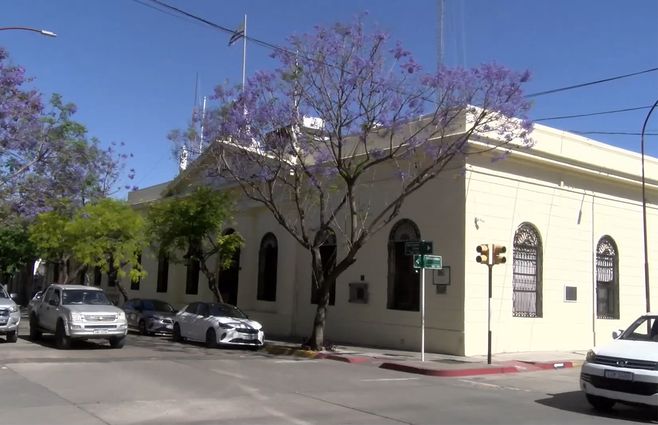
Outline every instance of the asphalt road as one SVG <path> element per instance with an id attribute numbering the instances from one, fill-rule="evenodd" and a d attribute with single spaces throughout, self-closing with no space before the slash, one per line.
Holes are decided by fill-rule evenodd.
<path id="1" fill-rule="evenodd" d="M 654 412 L 643 409 L 620 406 L 610 415 L 601 415 L 591 410 L 577 386 L 579 368 L 465 378 L 437 378 L 386 370 L 363 364 L 350 364 L 329 360 L 309 360 L 234 349 L 208 349 L 200 345 L 173 343 L 166 338 L 131 335 L 124 349 L 114 350 L 101 343 L 75 343 L 71 350 L 57 351 L 51 338 L 33 344 L 22 335 L 16 344 L 0 342 L 0 424 L 391 424 L 615 424 L 652 421 Z"/>

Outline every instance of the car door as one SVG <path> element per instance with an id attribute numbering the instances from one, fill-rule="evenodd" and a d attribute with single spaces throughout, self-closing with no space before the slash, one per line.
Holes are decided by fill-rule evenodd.
<path id="1" fill-rule="evenodd" d="M 47 330 L 54 331 L 56 326 L 59 310 L 61 307 L 61 292 L 59 288 L 49 288 L 49 292 L 46 295 L 39 311 L 39 325 Z"/>
<path id="2" fill-rule="evenodd" d="M 139 320 L 139 314 L 138 307 L 141 300 L 133 300 L 124 304 L 123 308 L 126 314 L 126 316 L 129 327 L 133 328 L 137 328 Z"/>
<path id="3" fill-rule="evenodd" d="M 194 339 L 201 341 L 205 341 L 205 335 L 208 328 L 209 307 L 207 303 L 199 303 L 194 320 Z"/>
<path id="4" fill-rule="evenodd" d="M 193 320 L 192 320 L 195 314 L 198 303 L 190 303 L 181 313 L 176 320 L 179 326 L 181 332 L 181 336 L 185 338 L 193 338 L 191 329 L 192 329 Z"/>

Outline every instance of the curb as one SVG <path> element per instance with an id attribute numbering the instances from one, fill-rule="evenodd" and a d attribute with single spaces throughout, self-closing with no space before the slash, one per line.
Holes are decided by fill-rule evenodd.
<path id="1" fill-rule="evenodd" d="M 513 366 L 490 367 L 486 368 L 451 369 L 431 369 L 395 363 L 383 363 L 378 367 L 385 369 L 393 370 L 410 373 L 420 374 L 428 376 L 445 377 L 452 377 L 478 375 L 493 374 L 497 374 L 518 372 L 517 368 Z"/>
<path id="2" fill-rule="evenodd" d="M 540 362 L 516 361 L 509 364 L 505 365 L 476 368 L 452 369 L 438 369 L 426 368 L 396 363 L 385 362 L 378 367 L 403 372 L 419 374 L 427 376 L 446 377 L 454 377 L 495 374 L 527 372 L 543 370 L 550 370 L 574 367 L 574 362 L 570 361 L 558 362 Z"/>
<path id="3" fill-rule="evenodd" d="M 371 361 L 368 357 L 353 356 L 349 356 L 339 355 L 324 353 L 319 353 L 315 358 L 321 359 L 325 359 L 339 361 L 353 364 L 366 363 Z"/>
<path id="4" fill-rule="evenodd" d="M 378 365 L 379 368 L 436 377 L 453 377 L 496 374 L 515 373 L 578 367 L 583 364 L 583 360 L 555 361 L 532 361 L 512 360 L 501 364 L 459 369 L 441 369 L 390 362 L 384 362 Z M 310 359 L 322 359 L 338 361 L 351 364 L 378 363 L 376 359 L 364 356 L 342 355 L 329 352 L 317 352 L 298 348 L 294 346 L 274 345 L 265 345 L 264 351 L 273 355 L 285 355 Z"/>
<path id="5" fill-rule="evenodd" d="M 328 353 L 326 352 L 317 352 L 293 347 L 274 345 L 266 345 L 264 348 L 267 353 L 274 355 L 286 355 L 311 359 L 324 359 L 338 361 L 353 364 L 365 363 L 370 361 L 370 358 L 359 356 L 348 356 Z"/>
<path id="6" fill-rule="evenodd" d="M 298 348 L 275 345 L 266 345 L 264 350 L 270 354 L 277 355 L 289 355 L 299 357 L 310 358 L 314 358 L 318 357 L 321 353 L 316 352 L 307 350 L 303 350 Z"/>

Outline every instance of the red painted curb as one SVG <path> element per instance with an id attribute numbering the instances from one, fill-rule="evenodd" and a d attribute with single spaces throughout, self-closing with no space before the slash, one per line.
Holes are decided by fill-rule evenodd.
<path id="1" fill-rule="evenodd" d="M 428 376 L 450 377 L 478 375 L 508 373 L 515 373 L 519 371 L 515 366 L 506 366 L 482 368 L 450 369 L 431 369 L 412 366 L 395 363 L 383 363 L 378 367 L 385 369 L 395 370 L 404 372 L 420 374 Z"/>
<path id="2" fill-rule="evenodd" d="M 574 363 L 570 361 L 565 361 L 541 362 L 521 361 L 519 362 L 529 364 L 543 370 L 551 369 L 572 368 Z"/>

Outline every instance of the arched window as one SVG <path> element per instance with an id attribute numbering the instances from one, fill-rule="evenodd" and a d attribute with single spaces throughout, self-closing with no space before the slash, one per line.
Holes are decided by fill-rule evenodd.
<path id="1" fill-rule="evenodd" d="M 539 232 L 531 223 L 522 223 L 514 234 L 513 255 L 513 316 L 520 317 L 542 317 L 542 246 Z"/>
<path id="2" fill-rule="evenodd" d="M 335 233 L 333 230 L 329 229 L 325 233 L 318 232 L 316 235 L 316 243 L 321 243 L 320 250 L 320 255 L 325 277 L 328 269 L 335 267 L 336 263 L 337 249 L 337 245 Z M 314 275 L 312 277 L 311 302 L 313 304 L 318 304 L 321 292 L 317 285 L 317 281 Z M 330 282 L 329 305 L 335 305 L 335 278 Z"/>
<path id="3" fill-rule="evenodd" d="M 263 238 L 260 245 L 259 256 L 259 267 L 257 297 L 258 300 L 271 301 L 276 301 L 277 277 L 278 245 L 276 237 L 271 233 L 267 233 Z"/>
<path id="4" fill-rule="evenodd" d="M 219 272 L 218 287 L 224 301 L 224 302 L 237 306 L 238 298 L 239 277 L 240 267 L 240 249 L 238 248 L 233 253 L 230 266 L 225 269 L 221 268 Z M 228 235 L 235 233 L 234 229 L 230 228 L 225 230 L 223 234 Z"/>
<path id="5" fill-rule="evenodd" d="M 420 285 L 420 275 L 413 267 L 413 255 L 405 255 L 405 242 L 412 241 L 420 241 L 420 235 L 419 229 L 413 221 L 406 219 L 402 219 L 394 225 L 389 236 L 388 249 L 388 295 L 387 308 L 392 309 L 414 311 L 419 311 Z"/>
<path id="6" fill-rule="evenodd" d="M 596 256 L 596 286 L 597 308 L 597 318 L 602 319 L 619 319 L 619 293 L 618 270 L 618 251 L 614 240 L 608 236 L 604 236 L 599 241 L 597 245 Z"/>

